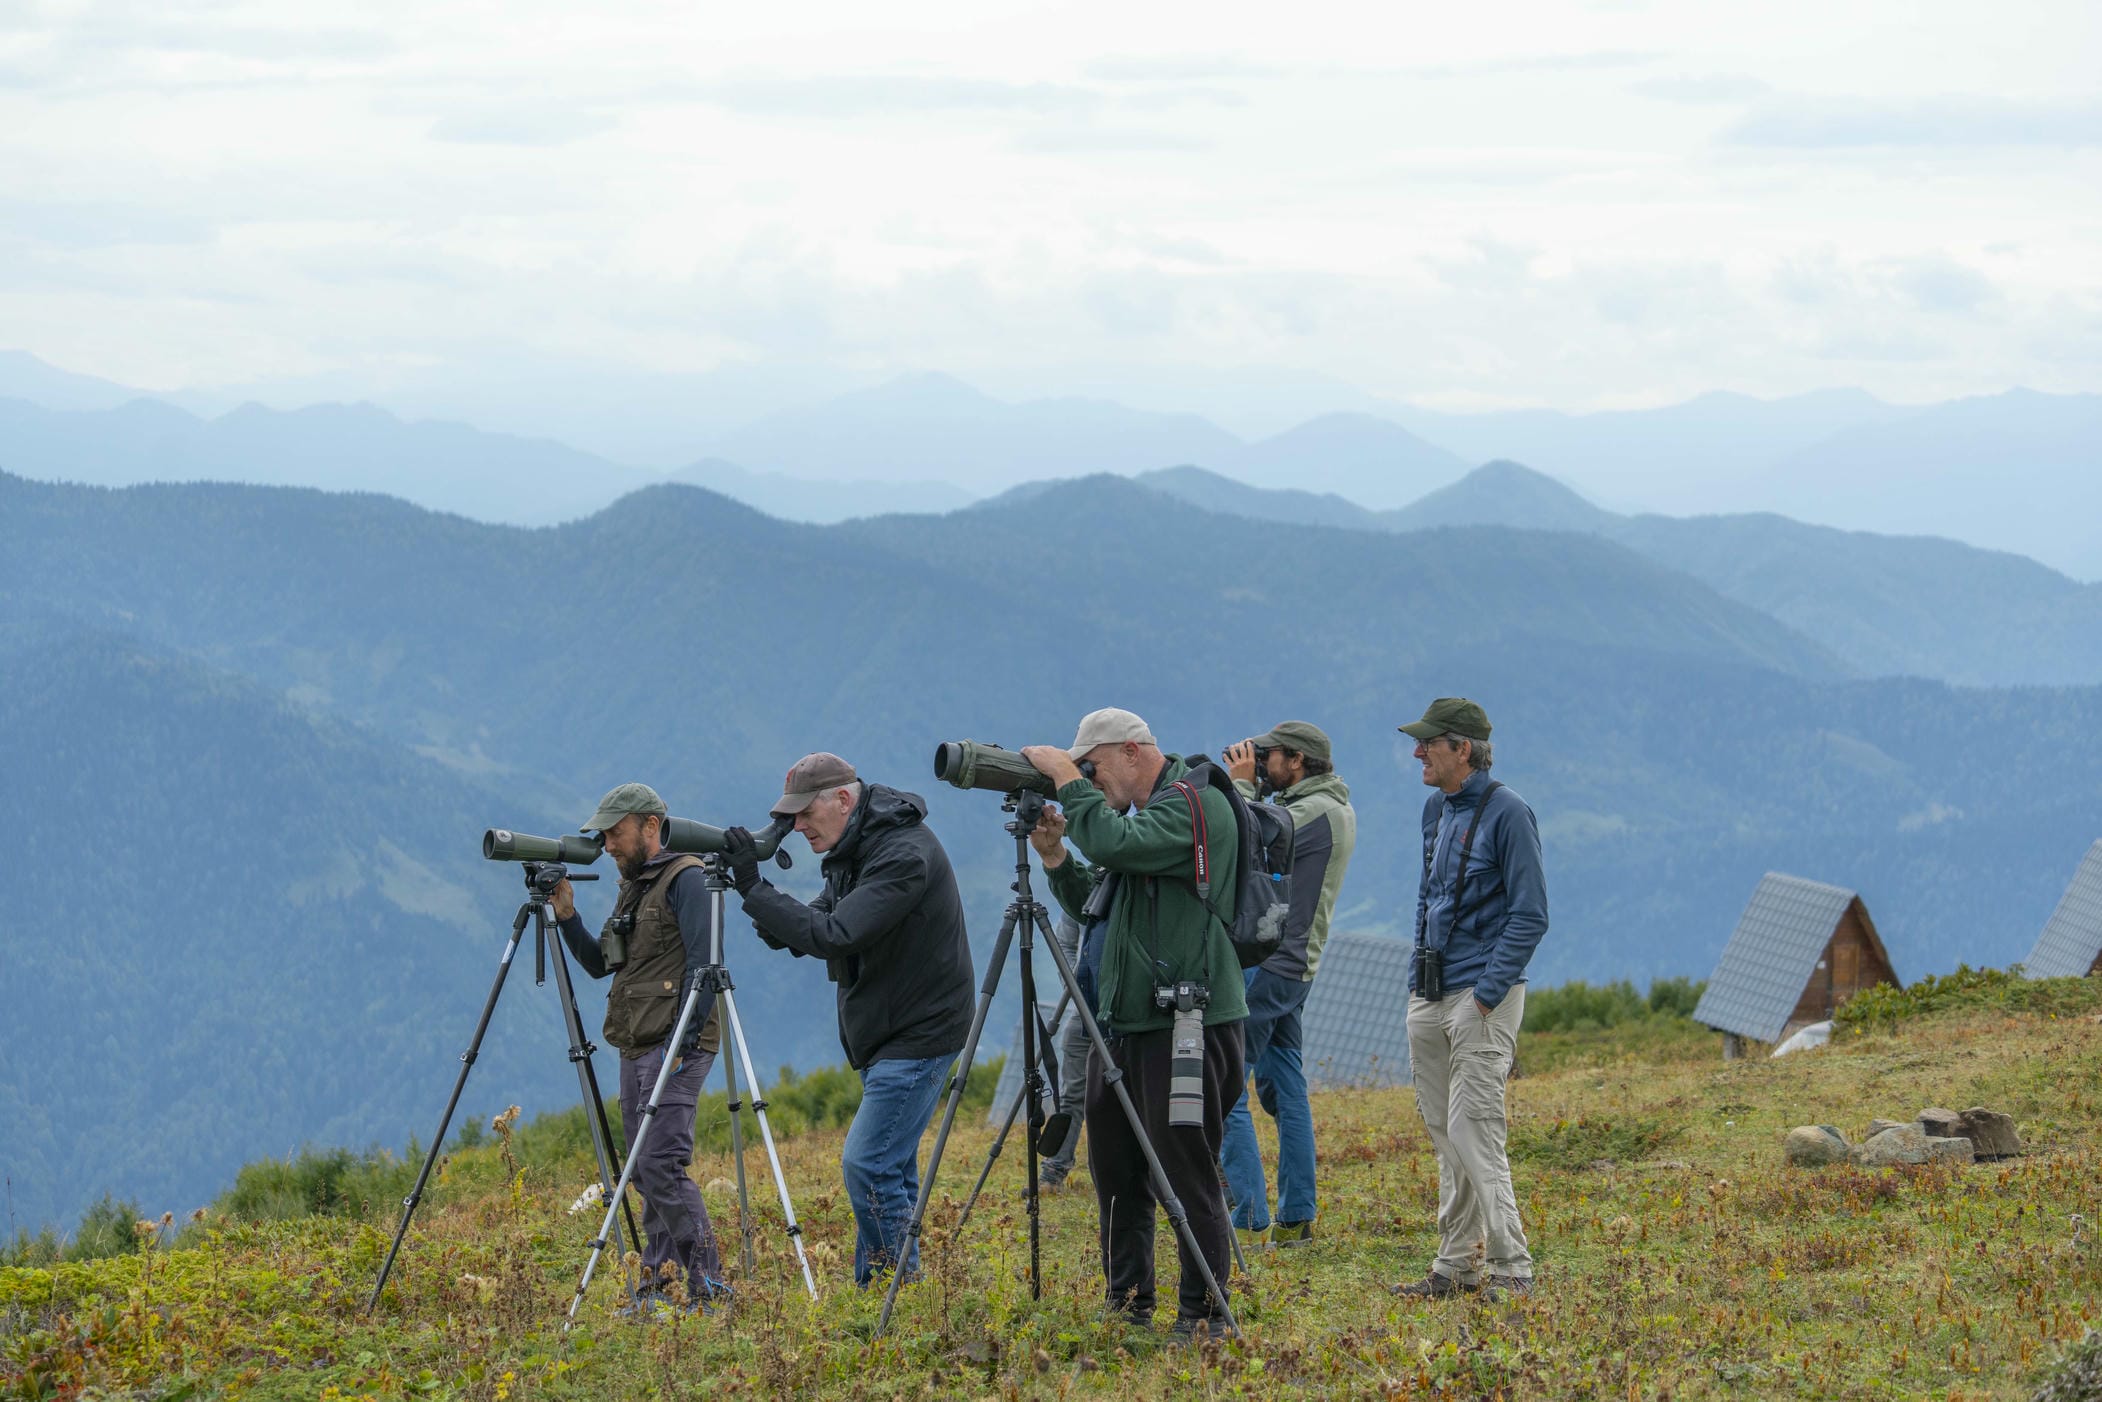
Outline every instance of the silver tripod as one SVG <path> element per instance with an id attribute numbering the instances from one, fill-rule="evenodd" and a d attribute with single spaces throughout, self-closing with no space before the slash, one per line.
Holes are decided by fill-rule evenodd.
<path id="1" fill-rule="evenodd" d="M 793 1246 L 807 1291 L 814 1300 L 817 1293 L 766 1112 L 767 1105 L 760 1087 L 733 994 L 733 984 L 723 960 L 724 894 L 730 885 L 729 874 L 719 853 L 702 857 L 710 904 L 709 962 L 699 970 L 683 1004 L 668 1047 L 675 1050 L 684 1044 L 686 1031 L 704 1002 L 718 1004 L 725 1036 L 724 1056 L 738 1188 L 744 1266 L 749 1270 L 752 1262 L 752 1221 L 746 1185 L 737 1078 L 741 1069 L 784 1215 L 787 1234 Z M 590 1245 L 592 1249 L 566 1316 L 571 1327 L 612 1234 L 614 1223 L 678 1058 L 667 1054 L 645 1107 L 626 1166 L 608 1199 L 606 1215 Z"/>

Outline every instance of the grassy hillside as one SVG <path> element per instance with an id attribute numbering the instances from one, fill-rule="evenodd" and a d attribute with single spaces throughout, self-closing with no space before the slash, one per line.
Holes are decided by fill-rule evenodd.
<path id="1" fill-rule="evenodd" d="M 613 1283 L 599 1284 L 574 1334 L 558 1328 L 593 1223 L 565 1211 L 590 1172 L 581 1142 L 534 1126 L 452 1155 L 376 1317 L 361 1310 L 393 1210 L 257 1225 L 209 1215 L 161 1248 L 102 1261 L 0 1271 L 0 1395 L 36 1397 L 137 1390 L 153 1396 L 563 1398 L 622 1396 L 1463 1396 L 2026 1396 L 2101 1313 L 2102 980 L 1996 984 L 1885 1005 L 1832 1047 L 1783 1060 L 1722 1064 L 1711 1036 L 1681 1021 L 1675 1034 L 1527 1033 L 1521 1054 L 1532 1072 L 1512 1085 L 1517 1184 L 1542 1274 L 1531 1300 L 1400 1305 L 1383 1287 L 1423 1270 L 1432 1247 L 1435 1168 L 1408 1091 L 1329 1094 L 1316 1098 L 1324 1208 L 1316 1247 L 1257 1256 L 1236 1290 L 1247 1338 L 1190 1352 L 1098 1324 L 1093 1196 L 1084 1187 L 1047 1200 L 1044 1302 L 1031 1304 L 1022 1275 L 1027 1240 L 1010 1157 L 989 1207 L 958 1233 L 954 1210 L 988 1145 L 981 1115 L 970 1116 L 951 1149 L 922 1285 L 907 1291 L 893 1335 L 869 1340 L 879 1301 L 843 1287 L 852 1222 L 837 1184 L 838 1131 L 811 1128 L 782 1146 L 824 1292 L 809 1305 L 769 1213 L 735 1314 L 640 1329 L 612 1318 Z M 1914 1170 L 1785 1168 L 1778 1141 L 1794 1123 L 1832 1122 L 1858 1138 L 1870 1118 L 1980 1102 L 2014 1114 L 2031 1153 L 2006 1163 Z M 725 1230 L 735 1222 L 728 1157 L 703 1145 L 693 1170 Z"/>

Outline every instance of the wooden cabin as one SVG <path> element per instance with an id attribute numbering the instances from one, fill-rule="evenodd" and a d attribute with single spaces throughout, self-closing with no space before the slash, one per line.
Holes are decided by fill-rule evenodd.
<path id="1" fill-rule="evenodd" d="M 1878 984 L 1901 986 L 1862 897 L 1850 890 L 1779 873 L 1767 873 L 1752 895 L 1695 1010 L 1694 1019 L 1722 1034 L 1725 1059 L 1741 1056 L 1746 1042 L 1777 1043 L 1804 1026 L 1827 1020 L 1854 994 Z"/>

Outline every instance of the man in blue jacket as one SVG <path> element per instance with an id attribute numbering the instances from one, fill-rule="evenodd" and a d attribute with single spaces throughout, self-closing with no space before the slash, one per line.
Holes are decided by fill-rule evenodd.
<path id="1" fill-rule="evenodd" d="M 1523 1016 L 1525 968 L 1549 924 L 1537 822 L 1530 807 L 1512 790 L 1491 778 L 1490 722 L 1480 705 L 1460 697 L 1434 700 L 1421 720 L 1399 728 L 1414 739 L 1424 785 L 1434 788 L 1422 814 L 1423 858 L 1407 1024 L 1417 1102 L 1439 1163 L 1439 1252 L 1425 1278 L 1393 1288 L 1404 1298 L 1438 1299 L 1485 1288 L 1495 1295 L 1532 1293 L 1533 1264 L 1519 1214 L 1506 1150 L 1507 1123 L 1504 1093 Z M 1440 987 L 1424 988 L 1427 966 L 1441 971 Z"/>

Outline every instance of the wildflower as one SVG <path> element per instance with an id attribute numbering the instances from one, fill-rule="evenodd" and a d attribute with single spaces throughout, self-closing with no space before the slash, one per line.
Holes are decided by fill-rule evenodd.
<path id="1" fill-rule="evenodd" d="M 204 1207 L 199 1207 L 192 1212 L 188 1219 L 190 1223 L 195 1224 L 203 1222 L 208 1214 L 208 1209 Z"/>

